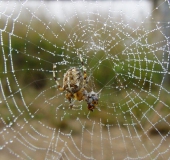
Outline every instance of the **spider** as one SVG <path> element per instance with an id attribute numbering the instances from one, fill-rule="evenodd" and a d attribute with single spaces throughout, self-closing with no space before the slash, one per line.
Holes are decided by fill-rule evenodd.
<path id="1" fill-rule="evenodd" d="M 80 59 L 82 66 L 83 74 L 80 68 L 74 67 L 72 67 L 65 72 L 63 79 L 63 84 L 62 88 L 56 78 L 54 69 L 56 69 L 56 64 L 53 64 L 53 77 L 57 85 L 57 88 L 61 91 L 66 91 L 65 98 L 69 100 L 71 110 L 75 101 L 75 100 L 80 101 L 84 100 L 85 101 L 86 101 L 88 106 L 88 110 L 93 111 L 97 106 L 99 98 L 99 94 L 93 91 L 89 92 L 86 89 L 87 83 L 88 85 L 86 69 L 83 62 L 81 55 L 80 54 Z"/>

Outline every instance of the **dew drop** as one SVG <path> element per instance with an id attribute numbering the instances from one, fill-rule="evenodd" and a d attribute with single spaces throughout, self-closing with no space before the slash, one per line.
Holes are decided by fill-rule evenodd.
<path id="1" fill-rule="evenodd" d="M 13 143 L 13 140 L 9 139 L 11 140 L 8 142 Z"/>

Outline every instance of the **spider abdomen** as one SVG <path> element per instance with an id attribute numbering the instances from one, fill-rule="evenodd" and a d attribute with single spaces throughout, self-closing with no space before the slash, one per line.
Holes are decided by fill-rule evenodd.
<path id="1" fill-rule="evenodd" d="M 79 91 L 83 86 L 83 75 L 81 71 L 79 71 L 81 70 L 75 67 L 73 67 L 68 70 L 67 71 L 64 75 L 63 82 L 63 88 L 69 92 L 71 93 L 75 93 Z"/>

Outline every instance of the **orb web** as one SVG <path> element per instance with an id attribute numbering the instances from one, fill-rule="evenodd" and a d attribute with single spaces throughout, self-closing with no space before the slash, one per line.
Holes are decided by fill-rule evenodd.
<path id="1" fill-rule="evenodd" d="M 4 159 L 118 159 L 167 159 L 170 157 L 169 150 L 170 119 L 169 115 L 170 107 L 169 99 L 170 89 L 169 85 L 170 23 L 169 12 L 170 14 L 170 4 L 168 0 L 148 1 L 63 1 L 43 1 L 39 2 L 26 0 L 28 1 L 0 1 L 0 51 L 1 55 L 0 72 L 0 157 Z M 69 109 L 69 103 L 65 96 L 65 92 L 59 91 L 53 78 L 53 64 L 56 64 L 56 78 L 62 86 L 64 73 L 71 67 L 76 67 L 83 71 L 83 68 L 79 56 L 81 55 L 88 77 L 87 92 L 94 91 L 100 93 L 98 106 L 93 112 L 89 111 L 86 101 L 75 101 L 73 108 Z"/>

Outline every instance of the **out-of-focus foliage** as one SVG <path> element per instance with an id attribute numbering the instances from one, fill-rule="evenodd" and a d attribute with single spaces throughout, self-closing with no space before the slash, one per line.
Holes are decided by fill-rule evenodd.
<path id="1" fill-rule="evenodd" d="M 35 95 L 27 95 L 30 96 L 36 96 L 39 91 L 38 90 L 47 88 L 53 85 L 50 80 L 52 77 L 52 63 L 62 63 L 63 59 L 62 53 L 67 59 L 64 60 L 70 61 L 64 65 L 57 65 L 57 70 L 60 71 L 57 75 L 62 77 L 65 71 L 72 65 L 79 67 L 80 63 L 78 57 L 75 57 L 75 50 L 82 47 L 82 43 L 77 40 L 77 43 L 73 46 L 69 48 L 63 43 L 70 41 L 73 28 L 68 23 L 68 26 L 64 26 L 64 30 L 54 21 L 49 23 L 47 19 L 42 19 L 42 21 L 36 21 L 32 20 L 30 24 L 17 22 L 13 23 L 10 19 L 7 28 L 5 32 L 1 32 L 3 41 L 2 46 L 0 62 L 1 72 L 2 73 L 5 67 L 3 54 L 7 59 L 6 63 L 7 65 L 8 78 L 14 79 L 11 73 L 12 71 L 12 67 L 14 67 L 16 77 L 21 88 L 25 88 L 25 94 L 34 89 Z M 128 89 L 139 91 L 139 86 L 145 90 L 157 90 L 158 86 L 155 84 L 160 84 L 162 77 L 160 73 L 162 69 L 160 63 L 155 63 L 154 54 L 149 48 L 145 47 L 146 42 L 141 39 L 139 45 L 140 46 L 130 45 L 127 52 L 125 48 L 124 41 L 119 40 L 119 43 L 113 48 L 110 46 L 114 46 L 117 42 L 113 40 L 109 45 L 112 49 L 107 53 L 103 50 L 91 50 L 88 52 L 84 51 L 83 54 L 87 54 L 84 60 L 87 68 L 87 72 L 94 79 L 97 90 L 105 86 L 109 79 L 112 79 L 108 85 L 112 86 L 112 94 L 119 94 L 119 98 L 115 98 L 115 102 L 124 97 L 125 90 L 120 91 L 120 88 L 124 88 L 128 85 Z M 131 109 L 137 118 L 142 116 L 139 112 L 148 110 L 143 104 L 140 104 L 140 99 L 135 97 L 134 101 L 138 106 Z M 101 112 L 96 111 L 96 117 L 98 116 L 102 119 L 103 123 L 113 123 L 117 120 L 113 116 L 106 115 L 104 110 Z M 129 104 L 123 107 L 123 109 L 117 108 L 120 112 L 129 113 L 126 115 L 129 121 L 131 116 L 128 111 L 130 107 L 135 104 Z M 54 117 L 50 120 L 55 124 L 55 115 L 50 116 L 56 112 L 50 108 L 51 112 L 44 112 L 43 116 L 50 118 Z M 6 86 L 6 94 L 10 94 L 5 79 L 6 75 L 4 72 L 1 76 L 2 81 Z M 115 35 L 121 30 L 119 25 L 119 31 L 115 28 L 110 28 L 111 35 Z M 5 26 L 6 20 L 0 19 L 1 29 Z M 103 97 L 100 101 L 105 101 L 107 97 L 107 88 Z M 140 35 L 145 34 L 141 31 L 132 38 L 136 39 Z M 10 84 L 14 91 L 16 87 L 15 79 L 14 83 Z M 146 99 L 147 103 L 154 101 L 152 97 Z M 79 28 L 79 33 L 83 33 L 86 28 Z M 78 26 L 79 21 L 75 19 L 74 22 L 74 26 Z M 102 39 L 106 39 L 108 35 L 102 35 Z M 127 29 L 123 29 L 125 33 L 131 32 Z M 10 61 L 10 56 L 13 56 L 13 62 Z M 57 38 L 53 35 L 57 35 L 61 38 Z M 29 108 L 33 110 L 37 110 L 33 107 Z M 42 26 L 42 22 L 47 25 Z M 132 42 L 127 40 L 127 44 Z M 131 50 L 134 54 L 129 54 Z M 16 25 L 13 29 L 12 25 Z M 122 103 L 127 100 L 125 98 Z M 121 119 L 121 115 L 117 116 Z M 95 54 L 90 54 L 95 51 Z M 13 31 L 11 32 L 12 27 Z"/>

